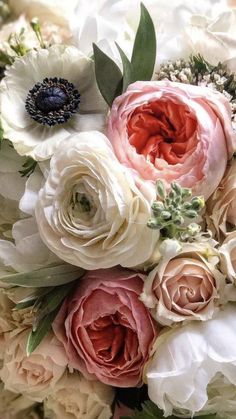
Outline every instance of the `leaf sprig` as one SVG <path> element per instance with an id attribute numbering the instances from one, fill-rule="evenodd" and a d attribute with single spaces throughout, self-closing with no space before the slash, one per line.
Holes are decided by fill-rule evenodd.
<path id="1" fill-rule="evenodd" d="M 155 28 L 151 17 L 145 6 L 141 2 L 141 13 L 140 20 L 135 39 L 133 49 L 131 60 L 129 60 L 123 50 L 116 44 L 120 55 L 123 67 L 123 74 L 115 62 L 98 47 L 97 45 L 93 44 L 96 80 L 101 93 L 107 104 L 111 107 L 112 104 L 115 98 L 127 90 L 128 85 L 136 81 L 146 80 L 150 80 L 152 77 L 154 69 L 156 57 L 156 41 Z"/>
<path id="2" fill-rule="evenodd" d="M 171 190 L 167 192 L 162 181 L 158 180 L 156 185 L 157 195 L 157 200 L 152 205 L 152 216 L 148 222 L 148 227 L 152 229 L 156 229 L 160 230 L 161 236 L 164 238 L 174 238 L 185 241 L 190 240 L 195 236 L 200 233 L 201 227 L 195 223 L 189 223 L 188 220 L 192 220 L 198 216 L 205 204 L 203 197 L 195 197 L 191 198 L 192 194 L 191 189 L 187 188 L 182 188 L 178 183 L 174 182 L 171 185 Z"/>

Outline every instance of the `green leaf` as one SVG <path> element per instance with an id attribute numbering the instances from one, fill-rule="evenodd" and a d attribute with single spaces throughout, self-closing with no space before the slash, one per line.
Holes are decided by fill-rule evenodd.
<path id="1" fill-rule="evenodd" d="M 26 161 L 22 166 L 22 170 L 19 171 L 22 177 L 29 177 L 34 171 L 37 165 L 37 161 L 36 161 L 32 158 L 31 157 L 27 157 Z"/>
<path id="2" fill-rule="evenodd" d="M 153 73 L 155 64 L 156 56 L 156 41 L 155 28 L 153 22 L 149 13 L 143 4 L 141 2 L 141 15 L 139 24 L 135 39 L 132 55 L 131 63 L 132 65 L 132 81 L 134 82 L 139 80 L 143 81 L 147 80 L 151 80 Z"/>
<path id="3" fill-rule="evenodd" d="M 55 287 L 54 289 L 41 299 L 41 300 L 37 315 L 36 315 L 33 327 L 33 330 L 36 330 L 43 318 L 53 311 L 57 309 L 58 306 L 62 303 L 65 298 L 75 286 L 75 282 L 74 282 L 70 284 L 66 284 L 60 287 Z"/>
<path id="4" fill-rule="evenodd" d="M 123 92 L 125 92 L 127 88 L 132 81 L 132 67 L 131 63 L 127 57 L 124 52 L 117 43 L 116 43 L 120 56 L 122 60 L 123 70 Z"/>
<path id="5" fill-rule="evenodd" d="M 95 71 L 97 83 L 100 91 L 104 99 L 109 106 L 111 106 L 114 99 L 122 93 L 122 78 L 123 80 L 122 74 L 119 68 L 113 60 L 109 57 L 95 44 L 93 44 L 94 57 L 95 65 Z"/>
<path id="6" fill-rule="evenodd" d="M 35 331 L 32 330 L 29 336 L 27 344 L 27 356 L 29 356 L 37 347 L 41 342 L 46 335 L 47 335 L 51 328 L 51 326 L 59 310 L 59 306 L 57 309 L 50 313 L 46 316 L 43 319 L 40 323 Z"/>
<path id="7" fill-rule="evenodd" d="M 23 273 L 18 273 L 4 276 L 0 278 L 1 281 L 12 285 L 16 285 L 24 287 L 39 287 L 37 288 L 46 287 L 57 286 L 72 282 L 73 281 L 80 278 L 84 273 L 85 271 L 81 268 L 70 265 L 65 264 L 51 267 L 43 268 L 35 271 Z"/>
<path id="8" fill-rule="evenodd" d="M 0 148 L 1 148 L 3 140 L 4 140 L 4 131 L 2 127 L 1 120 L 0 122 Z"/>

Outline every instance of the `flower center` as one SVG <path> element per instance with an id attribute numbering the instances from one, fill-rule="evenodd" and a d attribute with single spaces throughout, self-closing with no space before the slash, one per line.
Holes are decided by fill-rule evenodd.
<path id="1" fill-rule="evenodd" d="M 64 123 L 68 121 L 74 113 L 78 111 L 80 100 L 80 95 L 77 89 L 75 89 L 74 85 L 65 79 L 54 77 L 56 78 L 45 78 L 42 83 L 37 83 L 29 92 L 26 101 L 25 108 L 32 119 L 41 124 L 51 126 Z"/>

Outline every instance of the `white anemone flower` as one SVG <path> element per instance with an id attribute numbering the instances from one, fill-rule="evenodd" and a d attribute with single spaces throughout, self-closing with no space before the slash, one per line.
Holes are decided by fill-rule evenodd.
<path id="1" fill-rule="evenodd" d="M 96 129 L 101 130 L 103 126 L 105 105 L 97 88 L 94 71 L 93 61 L 83 54 L 77 48 L 55 45 L 47 49 L 42 49 L 38 51 L 31 51 L 22 58 L 18 58 L 12 66 L 7 70 L 6 75 L 0 86 L 0 107 L 2 124 L 5 136 L 10 139 L 19 154 L 30 156 L 37 160 L 45 160 L 51 157 L 62 140 L 72 133 L 89 129 Z"/>
<path id="2" fill-rule="evenodd" d="M 220 418 L 226 419 L 232 419 L 236 417 L 235 389 L 236 383 L 236 306 L 230 303 L 212 319 L 206 322 L 192 323 L 164 334 L 156 340 L 155 353 L 153 358 L 147 367 L 146 374 L 149 396 L 151 400 L 164 410 L 165 416 L 175 413 L 181 414 L 185 417 L 202 414 L 218 413 Z"/>

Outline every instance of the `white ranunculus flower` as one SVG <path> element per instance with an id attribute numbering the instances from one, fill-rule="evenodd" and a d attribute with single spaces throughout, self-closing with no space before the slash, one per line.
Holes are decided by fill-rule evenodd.
<path id="1" fill-rule="evenodd" d="M 235 398 L 232 402 L 232 386 L 236 387 L 236 331 L 235 326 L 236 306 L 230 304 L 217 313 L 216 317 L 206 322 L 193 322 L 164 334 L 156 340 L 154 356 L 146 368 L 146 377 L 150 399 L 162 409 L 166 416 L 171 415 L 173 411 L 192 415 L 200 412 L 204 415 L 204 410 L 214 413 L 218 411 L 224 419 L 228 418 L 225 412 L 231 411 L 232 406 L 236 416 Z M 219 373 L 221 378 L 221 386 L 225 382 L 226 389 L 216 395 L 214 388 L 214 382 L 219 379 Z"/>
<path id="2" fill-rule="evenodd" d="M 12 66 L 8 68 L 0 86 L 0 102 L 1 118 L 5 136 L 10 139 L 19 154 L 30 156 L 37 160 L 44 160 L 50 158 L 60 143 L 72 133 L 89 129 L 102 129 L 104 122 L 104 103 L 96 85 L 93 61 L 84 55 L 77 48 L 70 46 L 54 45 L 47 49 L 43 49 L 36 51 L 31 51 L 21 58 L 17 58 Z"/>
<path id="3" fill-rule="evenodd" d="M 31 355 L 27 356 L 26 349 L 29 332 L 29 329 L 21 331 L 14 336 L 9 335 L 7 341 L 4 357 L 3 367 L 0 373 L 0 376 L 5 385 L 5 389 L 15 392 L 24 394 L 31 399 L 40 402 L 53 391 L 54 386 L 58 382 L 65 372 L 68 360 L 64 349 L 53 333 L 49 333 Z"/>
<path id="4" fill-rule="evenodd" d="M 225 276 L 218 270 L 217 266 L 220 260 L 219 253 L 214 247 L 214 241 L 199 243 L 185 243 L 181 246 L 179 242 L 175 240 L 167 239 L 162 244 L 159 249 L 162 255 L 158 265 L 150 272 L 145 281 L 143 291 L 141 298 L 144 303 L 151 311 L 154 318 L 160 323 L 164 325 L 171 325 L 176 322 L 196 320 L 201 320 L 206 321 L 213 316 L 219 304 L 221 294 L 225 289 Z"/>
<path id="5" fill-rule="evenodd" d="M 111 406 L 114 396 L 114 391 L 112 387 L 104 385 L 103 383 L 96 381 L 89 381 L 82 376 L 76 373 L 72 374 L 66 373 L 56 385 L 51 395 L 45 400 L 44 404 L 47 418 L 50 419 L 56 419 L 60 418 L 67 419 L 110 419 L 112 416 Z"/>
<path id="6" fill-rule="evenodd" d="M 118 162 L 106 137 L 98 132 L 92 131 L 74 135 L 67 139 L 59 148 L 51 160 L 51 169 L 45 184 L 40 193 L 38 202 L 36 206 L 36 217 L 40 234 L 46 245 L 60 258 L 74 265 L 89 269 L 108 268 L 119 264 L 126 267 L 131 267 L 143 263 L 151 256 L 159 234 L 146 226 L 150 213 L 150 206 L 155 196 L 155 188 L 145 184 L 145 190 L 136 186 L 132 173 Z"/>

